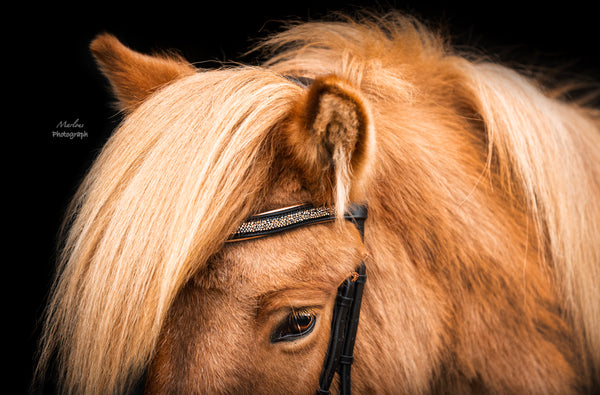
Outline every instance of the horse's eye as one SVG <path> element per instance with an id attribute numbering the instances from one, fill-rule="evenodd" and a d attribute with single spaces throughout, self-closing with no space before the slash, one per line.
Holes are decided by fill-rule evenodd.
<path id="1" fill-rule="evenodd" d="M 317 316 L 308 310 L 299 310 L 293 312 L 287 316 L 285 320 L 280 324 L 271 337 L 271 342 L 274 343 L 282 341 L 294 341 L 309 334 L 314 328 Z"/>

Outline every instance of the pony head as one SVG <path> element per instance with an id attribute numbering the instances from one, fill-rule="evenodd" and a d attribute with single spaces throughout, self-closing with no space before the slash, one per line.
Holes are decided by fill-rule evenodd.
<path id="1" fill-rule="evenodd" d="M 353 366 L 353 388 L 360 393 L 495 392 L 503 393 L 570 392 L 593 389 L 600 366 L 600 306 L 596 303 L 600 281 L 599 219 L 600 169 L 598 118 L 594 111 L 551 97 L 533 82 L 502 66 L 466 59 L 452 52 L 443 39 L 409 18 L 395 15 L 386 19 L 299 24 L 266 41 L 262 47 L 276 50 L 262 67 L 241 66 L 202 71 L 174 55 L 143 55 L 124 46 L 114 37 L 103 33 L 90 46 L 126 117 L 105 145 L 74 198 L 66 221 L 68 228 L 46 317 L 39 368 L 42 373 L 54 359 L 62 388 L 69 393 L 124 393 L 141 381 L 146 392 L 251 393 L 315 393 L 330 334 L 336 289 L 363 259 L 369 268 Z M 334 210 L 337 219 L 264 238 L 226 243 L 243 221 L 254 214 L 305 203 Z M 350 201 L 369 205 L 364 242 L 356 228 L 342 218 Z M 313 81 L 307 88 L 287 77 L 307 77 Z"/>
<path id="2" fill-rule="evenodd" d="M 332 74 L 318 79 L 306 90 L 273 71 L 250 67 L 212 71 L 195 70 L 180 58 L 142 55 L 125 47 L 115 37 L 104 34 L 96 38 L 90 48 L 114 90 L 118 106 L 128 117 L 111 138 L 77 194 L 73 206 L 74 219 L 64 249 L 61 273 L 51 306 L 47 350 L 59 347 L 67 388 L 85 392 L 109 388 L 125 390 L 153 359 L 188 367 L 180 372 L 205 371 L 209 379 L 199 389 L 214 391 L 239 379 L 238 370 L 257 380 L 269 371 L 259 362 L 272 359 L 272 367 L 280 366 L 277 380 L 288 384 L 296 372 L 291 358 L 287 375 L 282 372 L 281 357 L 300 351 L 322 354 L 320 346 L 327 338 L 327 320 L 337 284 L 352 271 L 364 252 L 351 225 L 323 226 L 318 235 L 301 229 L 294 237 L 283 235 L 261 243 L 223 248 L 225 242 L 244 218 L 254 212 L 305 202 L 333 207 L 343 215 L 348 200 L 360 200 L 374 140 L 368 103 L 350 83 Z M 278 359 L 270 354 L 269 333 L 288 315 L 305 309 L 319 316 L 314 340 L 304 346 L 281 344 Z M 156 372 L 159 387 L 174 385 L 161 374 L 165 367 L 155 362 L 150 372 Z M 244 364 L 263 368 L 260 374 L 225 361 L 243 356 Z M 174 327 L 189 339 L 184 345 L 166 336 Z M 261 254 L 283 248 L 289 253 L 264 259 Z M 261 325 L 245 328 L 239 324 L 256 318 Z M 188 294 L 202 290 L 191 306 Z M 326 251 L 337 244 L 346 244 L 347 248 Z M 324 247 L 315 249 L 308 247 L 313 240 Z M 198 321 L 201 309 L 210 320 Z M 191 350 L 198 358 L 187 360 Z M 259 333 L 267 345 L 256 341 Z M 206 333 L 225 335 L 207 338 Z M 197 318 L 179 320 L 192 314 Z M 240 350 L 231 354 L 233 344 Z M 324 267 L 323 262 L 338 263 Z"/>

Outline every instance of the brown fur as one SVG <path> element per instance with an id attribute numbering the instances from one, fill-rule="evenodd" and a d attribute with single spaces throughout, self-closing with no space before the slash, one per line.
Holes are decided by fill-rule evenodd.
<path id="1" fill-rule="evenodd" d="M 90 49 L 103 73 L 110 76 L 111 87 L 118 101 L 117 107 L 126 113 L 130 113 L 143 101 L 156 90 L 178 78 L 195 73 L 196 69 L 183 59 L 174 55 L 150 56 L 133 51 L 122 44 L 112 35 L 105 33 L 97 36 L 91 44 Z"/>
<path id="2" fill-rule="evenodd" d="M 125 78 L 145 56 L 132 54 L 107 35 L 91 45 L 130 116 L 109 143 L 75 198 L 73 223 L 47 319 L 40 369 L 44 368 L 53 352 L 58 352 L 64 389 L 75 392 L 109 393 L 126 389 L 147 369 L 146 391 L 152 393 L 314 393 L 324 357 L 336 287 L 365 256 L 368 274 L 357 340 L 352 382 L 355 393 L 444 393 L 551 394 L 592 393 L 600 384 L 600 309 L 596 301 L 600 287 L 599 224 L 600 220 L 600 136 L 597 112 L 545 96 L 534 83 L 501 66 L 466 60 L 452 53 L 442 40 L 409 18 L 393 15 L 386 19 L 300 24 L 272 38 L 265 45 L 282 50 L 261 68 L 241 68 L 190 74 L 187 66 L 162 60 L 148 62 L 147 79 L 132 78 L 141 88 L 128 87 Z M 338 210 L 353 198 L 369 205 L 364 245 L 351 223 L 321 224 L 262 239 L 224 245 L 225 238 L 251 213 L 303 202 L 334 202 Z M 318 317 L 312 333 L 294 342 L 270 343 L 270 335 L 287 313 L 309 307 Z M 316 77 L 314 86 L 305 91 L 281 77 L 282 73 Z"/>

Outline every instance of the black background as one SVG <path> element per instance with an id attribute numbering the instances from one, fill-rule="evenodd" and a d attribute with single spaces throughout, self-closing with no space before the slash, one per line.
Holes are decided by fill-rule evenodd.
<path id="1" fill-rule="evenodd" d="M 162 49 L 176 49 L 191 62 L 200 62 L 203 67 L 216 67 L 216 61 L 232 60 L 256 64 L 255 58 L 241 56 L 254 41 L 278 30 L 283 19 L 313 20 L 325 17 L 332 11 L 353 12 L 362 6 L 378 11 L 396 9 L 416 15 L 435 25 L 442 23 L 451 35 L 453 43 L 462 47 L 474 47 L 498 60 L 512 64 L 543 66 L 558 76 L 582 76 L 599 82 L 600 70 L 598 23 L 594 3 L 565 2 L 539 5 L 511 0 L 499 2 L 448 2 L 392 1 L 388 3 L 327 1 L 290 4 L 286 2 L 263 3 L 200 2 L 184 5 L 173 2 L 145 3 L 137 8 L 101 3 L 63 7 L 33 6 L 5 16 L 4 23 L 16 22 L 5 37 L 5 85 L 12 88 L 5 118 L 5 157 L 10 184 L 4 196 L 8 198 L 5 208 L 13 222 L 7 226 L 9 238 L 5 238 L 5 285 L 6 317 L 14 317 L 5 320 L 7 349 L 15 353 L 8 358 L 10 370 L 6 384 L 11 393 L 28 393 L 36 340 L 39 333 L 39 319 L 52 277 L 58 228 L 68 202 L 82 178 L 120 118 L 110 104 L 112 99 L 105 80 L 98 71 L 88 50 L 89 42 L 101 31 L 113 33 L 127 45 L 141 52 L 150 52 Z M 76 120 L 83 125 L 89 137 L 72 140 L 51 136 L 60 121 L 72 122 Z"/>

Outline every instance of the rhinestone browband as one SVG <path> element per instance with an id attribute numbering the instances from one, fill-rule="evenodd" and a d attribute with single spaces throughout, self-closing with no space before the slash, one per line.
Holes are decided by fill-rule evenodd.
<path id="1" fill-rule="evenodd" d="M 325 207 L 315 207 L 309 204 L 294 206 L 262 213 L 254 216 L 242 223 L 228 241 L 237 241 L 264 236 L 288 230 L 312 223 L 318 223 L 332 221 L 335 219 L 335 213 L 333 208 Z"/>

